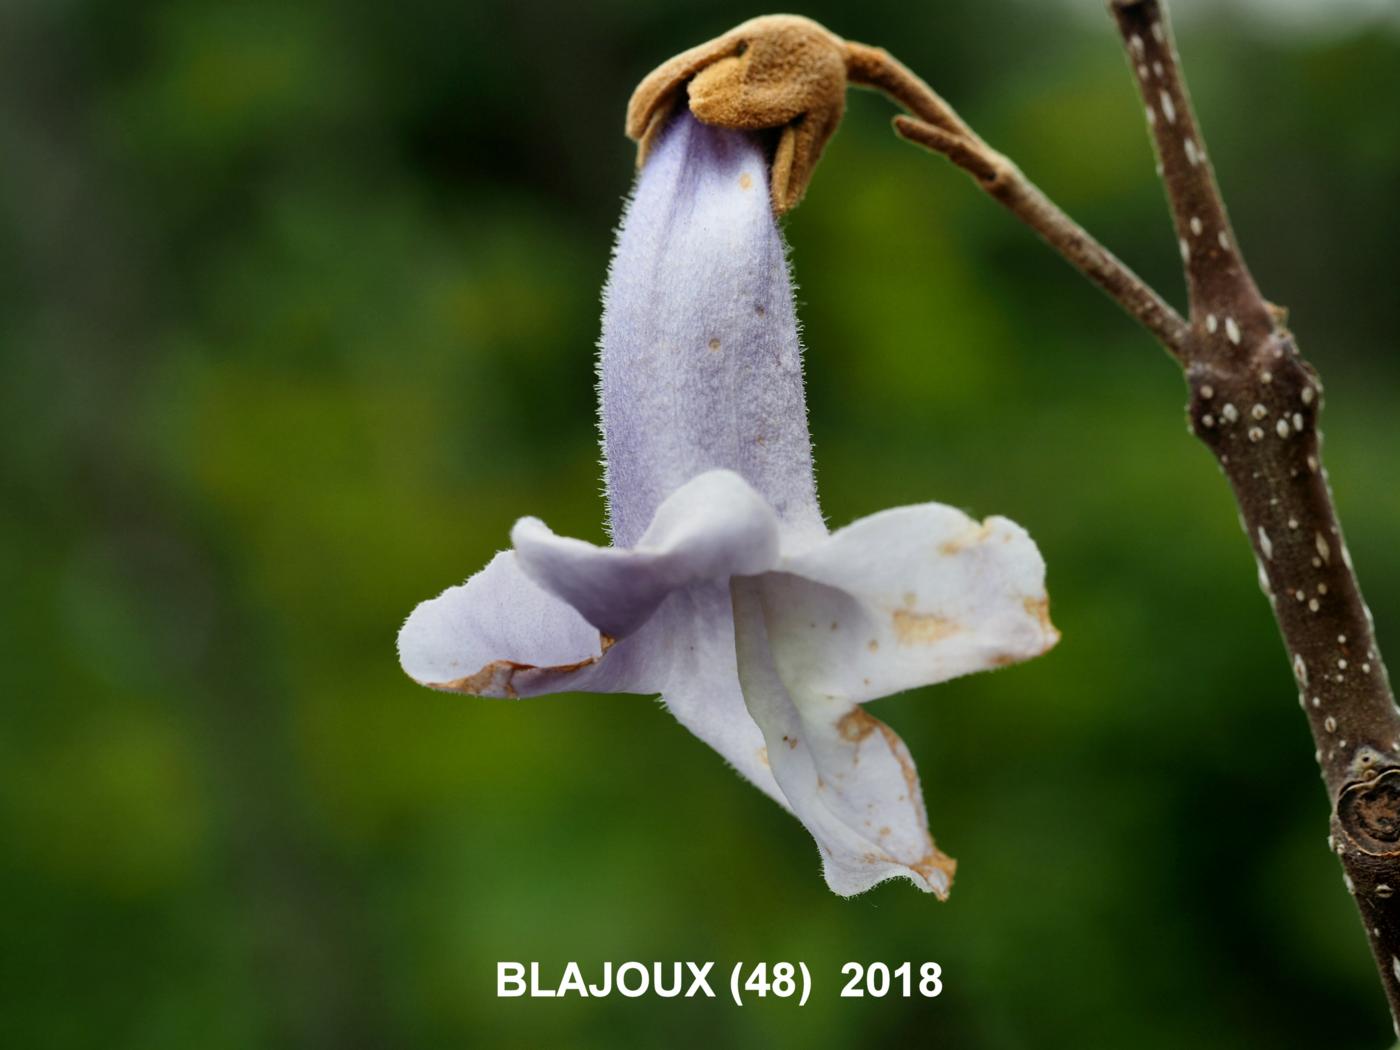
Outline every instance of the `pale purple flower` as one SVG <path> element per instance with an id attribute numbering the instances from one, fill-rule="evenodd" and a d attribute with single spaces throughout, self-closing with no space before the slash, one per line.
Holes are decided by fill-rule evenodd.
<path id="1" fill-rule="evenodd" d="M 649 154 L 619 235 L 605 294 L 599 390 L 612 547 L 559 537 L 534 517 L 521 519 L 512 530 L 513 545 L 468 581 L 417 607 L 398 637 L 401 663 L 411 677 L 431 687 L 487 696 L 521 697 L 568 690 L 659 693 L 676 718 L 801 821 L 816 840 L 829 886 L 846 896 L 898 875 L 943 896 L 954 864 L 933 847 L 915 768 L 903 741 L 859 706 L 872 698 L 1036 656 L 1058 640 L 1046 614 L 1043 561 L 1026 532 L 1005 518 L 974 521 L 957 509 L 932 503 L 884 511 L 829 534 L 816 497 L 797 328 L 783 242 L 770 211 L 765 155 L 755 135 L 703 126 L 682 107 Z"/>

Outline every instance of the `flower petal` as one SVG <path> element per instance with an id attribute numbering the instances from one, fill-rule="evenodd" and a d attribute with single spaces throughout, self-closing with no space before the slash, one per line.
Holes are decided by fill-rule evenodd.
<path id="1" fill-rule="evenodd" d="M 955 863 L 936 849 L 928 833 L 918 777 L 907 749 L 896 733 L 857 706 L 861 701 L 1038 655 L 1059 638 L 1047 617 L 1043 561 L 1029 536 L 1011 521 L 993 517 L 980 525 L 952 507 L 928 504 L 883 512 L 864 519 L 783 559 L 780 570 L 733 582 L 739 676 L 748 711 L 763 731 L 773 774 L 794 812 L 818 841 L 829 886 L 843 896 L 861 892 L 886 879 L 901 876 L 942 897 L 949 889 Z"/>
<path id="2" fill-rule="evenodd" d="M 739 677 L 748 711 L 763 732 L 772 773 L 793 811 L 817 842 L 828 887 L 844 897 L 860 893 L 889 878 L 907 877 L 922 889 L 944 897 L 950 888 L 955 862 L 937 850 L 930 837 L 916 771 L 906 747 L 894 732 L 853 703 L 836 696 L 800 691 L 782 677 L 771 642 L 773 629 L 796 611 L 782 606 L 787 598 L 770 593 L 767 576 L 732 581 Z"/>
<path id="3" fill-rule="evenodd" d="M 521 567 L 532 579 L 570 605 L 601 632 L 632 648 L 635 680 L 662 694 L 663 701 L 678 721 L 732 764 L 742 775 L 779 802 L 786 804 L 769 768 L 764 737 L 747 712 L 737 677 L 729 583 L 731 576 L 759 574 L 779 564 L 779 523 L 768 503 L 736 473 L 716 469 L 693 478 L 664 501 L 634 548 L 605 548 L 554 534 L 537 519 L 522 519 L 511 533 Z"/>
<path id="4" fill-rule="evenodd" d="M 790 689 L 859 702 L 1032 658 L 1051 648 L 1060 636 L 1049 620 L 1043 561 L 1033 541 L 1021 527 L 1001 516 L 979 523 L 955 508 L 930 503 L 885 511 L 860 520 L 782 561 L 781 572 L 766 575 L 763 587 L 775 612 L 768 628 L 779 672 Z"/>
<path id="5" fill-rule="evenodd" d="M 737 674 L 732 606 L 728 584 L 702 583 L 672 593 L 646 626 L 631 638 L 656 666 L 657 674 L 653 679 L 667 709 L 689 731 L 720 754 L 739 773 L 785 808 L 789 805 L 773 777 L 765 737 L 748 712 Z"/>
<path id="6" fill-rule="evenodd" d="M 699 475 L 672 493 L 659 507 L 649 527 L 633 548 L 599 547 L 581 540 L 558 536 L 536 518 L 520 519 L 511 534 L 523 571 L 545 589 L 567 602 L 603 634 L 616 638 L 627 637 L 649 619 L 669 593 L 699 581 L 726 581 L 731 575 L 761 573 L 778 562 L 778 522 L 770 506 L 743 479 L 729 470 L 715 470 Z"/>
<path id="7" fill-rule="evenodd" d="M 504 551 L 468 581 L 418 605 L 400 630 L 398 644 L 401 666 L 412 679 L 433 688 L 482 696 L 513 697 L 577 689 L 593 691 L 632 691 L 627 674 L 629 661 L 623 652 L 608 653 L 613 643 L 568 605 L 540 588 L 521 572 L 514 552 Z"/>

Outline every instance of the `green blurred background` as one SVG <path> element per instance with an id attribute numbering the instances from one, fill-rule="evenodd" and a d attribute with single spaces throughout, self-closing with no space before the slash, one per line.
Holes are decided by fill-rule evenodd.
<path id="1" fill-rule="evenodd" d="M 601 283 L 633 160 L 620 123 L 630 88 L 653 64 L 760 11 L 726 3 L 680 11 L 634 1 L 176 2 L 6 0 L 0 15 L 0 693 L 0 1042 L 15 1047 L 865 1046 L 917 1041 L 948 1048 L 1379 1046 L 1389 1034 L 1376 976 L 1326 838 L 1326 806 L 1289 671 L 1222 478 L 1184 429 L 1182 379 L 1146 335 L 944 163 L 894 140 L 883 101 L 858 93 L 804 204 L 787 222 L 805 327 L 811 413 L 825 510 L 833 523 L 931 497 L 1024 522 L 1045 551 L 1062 645 L 1042 661 L 876 703 L 916 754 L 938 843 L 962 861 L 953 898 L 943 905 L 899 882 L 846 902 L 825 890 L 808 836 L 646 698 L 586 695 L 515 703 L 432 694 L 402 677 L 393 637 L 412 605 L 482 566 L 527 512 L 565 533 L 602 540 L 592 363 Z M 1245 252 L 1326 379 L 1331 476 L 1384 645 L 1400 645 L 1396 246 L 1400 238 L 1400 34 L 1328 5 L 1328 19 L 1270 18 L 1261 6 L 1218 8 L 1179 27 L 1196 99 Z M 808 5 L 834 31 L 894 49 L 1089 228 L 1180 302 L 1177 256 L 1130 77 L 1098 2 Z M 502 958 L 597 967 L 603 960 L 806 960 L 819 981 L 810 1003 L 496 1000 L 493 964 Z M 837 999 L 841 962 L 939 960 L 947 989 L 935 1002 Z"/>

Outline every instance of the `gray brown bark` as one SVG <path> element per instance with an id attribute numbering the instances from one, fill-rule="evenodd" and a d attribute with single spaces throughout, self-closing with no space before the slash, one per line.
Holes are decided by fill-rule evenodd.
<path id="1" fill-rule="evenodd" d="M 1316 755 L 1333 809 L 1329 842 L 1342 864 L 1346 886 L 1355 899 L 1394 1018 L 1400 1016 L 1400 718 L 1336 512 L 1322 460 L 1319 420 L 1323 401 L 1318 375 L 1300 354 L 1282 310 L 1264 300 L 1237 246 L 1183 79 L 1169 23 L 1160 0 L 1113 0 L 1111 7 L 1146 108 L 1190 292 L 1190 330 L 1180 350 L 1191 392 L 1189 411 L 1193 431 L 1212 451 L 1229 481 L 1285 645 L 1316 746 Z"/>

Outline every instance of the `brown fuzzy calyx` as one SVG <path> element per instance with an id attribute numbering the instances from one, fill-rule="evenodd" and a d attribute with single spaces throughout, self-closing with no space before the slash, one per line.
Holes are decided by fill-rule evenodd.
<path id="1" fill-rule="evenodd" d="M 750 20 L 719 37 L 673 57 L 644 78 L 634 92 L 627 108 L 626 133 L 638 143 L 638 166 L 644 162 L 651 143 L 666 122 L 684 87 L 690 110 L 698 120 L 709 125 L 740 130 L 779 129 L 770 180 L 773 210 L 781 216 L 802 199 L 821 152 L 843 116 L 847 81 L 847 44 L 839 37 L 807 18 L 793 15 L 769 15 Z"/>

